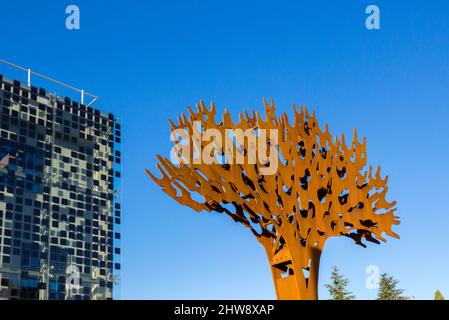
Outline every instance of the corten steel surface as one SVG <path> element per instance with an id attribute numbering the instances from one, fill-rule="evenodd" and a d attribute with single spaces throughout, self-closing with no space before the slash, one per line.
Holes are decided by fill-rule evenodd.
<path id="1" fill-rule="evenodd" d="M 227 110 L 218 124 L 215 120 L 216 111 L 212 102 L 212 109 L 207 109 L 202 101 L 195 112 L 189 108 L 189 115 L 182 114 L 177 125 L 170 121 L 172 128 L 184 128 L 191 134 L 193 121 L 201 121 L 203 127 L 218 129 L 225 135 L 224 129 L 250 128 L 279 129 L 279 151 L 283 159 L 279 159 L 279 168 L 275 175 L 261 175 L 258 166 L 253 164 L 182 164 L 176 165 L 158 155 L 158 168 L 162 175 L 160 179 L 146 170 L 149 176 L 169 195 L 177 201 L 198 211 L 214 211 L 224 213 L 249 228 L 264 247 L 269 260 L 278 299 L 317 299 L 318 272 L 321 253 L 327 238 L 334 236 L 345 236 L 353 239 L 355 243 L 366 247 L 362 240 L 378 243 L 385 240 L 383 234 L 399 238 L 392 230 L 392 225 L 399 224 L 398 217 L 394 215 L 395 203 L 386 201 L 387 177 L 381 179 L 380 166 L 374 175 L 371 167 L 365 171 L 367 156 L 365 138 L 361 144 L 354 130 L 354 141 L 347 147 L 344 137 L 332 139 L 326 124 L 324 131 L 320 130 L 314 111 L 311 116 L 306 108 L 294 109 L 294 120 L 291 125 L 286 114 L 276 117 L 273 101 L 270 106 L 265 102 L 265 121 L 258 112 L 239 114 L 239 122 L 231 122 L 231 116 Z M 193 192 L 204 197 L 204 202 L 197 202 L 190 197 Z M 234 210 L 230 211 L 227 204 L 233 204 Z"/>

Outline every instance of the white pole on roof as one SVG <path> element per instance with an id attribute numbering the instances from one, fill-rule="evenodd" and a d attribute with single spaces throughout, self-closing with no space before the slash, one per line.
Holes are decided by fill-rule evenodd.
<path id="1" fill-rule="evenodd" d="M 14 64 L 5 60 L 1 59 L 0 58 L 0 63 L 6 64 L 7 65 L 18 69 L 28 73 L 27 74 L 28 85 L 30 88 L 31 80 L 31 75 L 35 75 L 36 76 L 52 82 L 70 89 L 76 91 L 80 93 L 82 93 L 82 97 L 87 96 L 88 96 L 94 99 L 87 105 L 89 106 L 95 101 L 99 98 L 96 96 L 85 91 L 74 87 L 69 85 L 62 82 L 46 76 L 33 71 L 29 68 L 28 69 Z"/>

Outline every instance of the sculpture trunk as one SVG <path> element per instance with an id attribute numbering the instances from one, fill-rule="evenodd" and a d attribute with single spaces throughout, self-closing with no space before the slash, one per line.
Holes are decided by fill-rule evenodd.
<path id="1" fill-rule="evenodd" d="M 321 254 L 321 250 L 313 247 L 303 247 L 299 245 L 288 248 L 286 244 L 274 254 L 271 246 L 264 245 L 270 265 L 277 298 L 280 300 L 318 300 L 318 284 L 319 266 Z M 303 268 L 301 261 L 308 261 L 308 267 Z"/>

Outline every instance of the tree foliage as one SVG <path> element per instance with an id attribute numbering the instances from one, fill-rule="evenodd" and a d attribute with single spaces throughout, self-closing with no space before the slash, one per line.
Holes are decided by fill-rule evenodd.
<path id="1" fill-rule="evenodd" d="M 434 300 L 445 300 L 445 299 L 441 292 L 439 291 L 441 290 L 437 290 L 434 295 Z"/>
<path id="2" fill-rule="evenodd" d="M 403 289 L 398 288 L 399 280 L 395 279 L 394 277 L 384 273 L 380 277 L 378 293 L 377 296 L 377 300 L 405 300 L 409 299 L 408 297 L 403 295 L 404 291 Z"/>
<path id="3" fill-rule="evenodd" d="M 331 277 L 331 283 L 323 286 L 329 291 L 331 301 L 332 300 L 350 300 L 355 299 L 355 295 L 354 295 L 349 291 L 347 289 L 349 282 L 349 280 L 345 278 L 340 273 L 340 271 L 335 265 L 332 270 Z"/>

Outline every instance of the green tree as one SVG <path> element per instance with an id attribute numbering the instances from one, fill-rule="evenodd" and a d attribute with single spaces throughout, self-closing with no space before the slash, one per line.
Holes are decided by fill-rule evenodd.
<path id="1" fill-rule="evenodd" d="M 335 265 L 332 270 L 331 277 L 331 284 L 325 284 L 324 287 L 329 290 L 331 300 L 351 300 L 356 298 L 351 292 L 346 289 L 349 283 L 349 280 L 345 278 L 340 273 L 340 271 Z"/>
<path id="2" fill-rule="evenodd" d="M 441 292 L 439 291 L 441 290 L 437 290 L 434 295 L 434 300 L 445 300 L 445 299 Z"/>
<path id="3" fill-rule="evenodd" d="M 380 277 L 378 293 L 377 296 L 377 300 L 405 300 L 409 299 L 408 297 L 403 295 L 404 290 L 398 288 L 399 281 L 392 276 L 388 276 L 388 274 L 384 273 Z"/>

